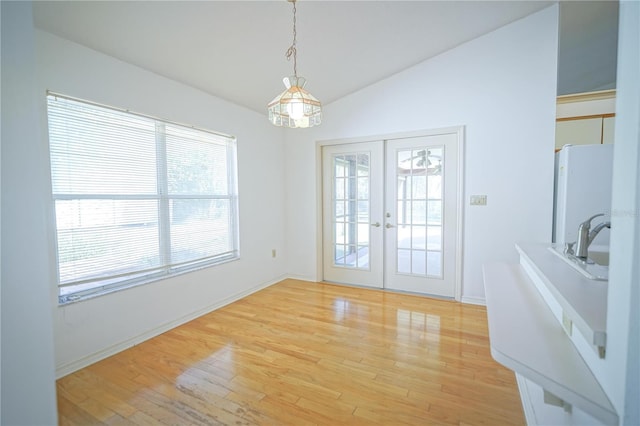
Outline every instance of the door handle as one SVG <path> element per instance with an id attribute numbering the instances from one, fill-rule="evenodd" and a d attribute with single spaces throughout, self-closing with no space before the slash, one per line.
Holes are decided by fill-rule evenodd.
<path id="1" fill-rule="evenodd" d="M 389 223 L 388 222 L 385 226 L 385 228 L 389 229 L 390 228 L 394 228 L 395 226 Z"/>
<path id="2" fill-rule="evenodd" d="M 380 222 L 375 222 L 377 223 L 372 223 L 371 226 L 375 227 L 379 227 L 381 226 Z"/>

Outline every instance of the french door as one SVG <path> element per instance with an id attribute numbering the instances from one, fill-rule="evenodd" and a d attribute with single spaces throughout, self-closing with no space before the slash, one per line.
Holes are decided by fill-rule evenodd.
<path id="1" fill-rule="evenodd" d="M 456 295 L 459 221 L 461 205 L 458 192 L 459 177 L 458 173 L 461 132 L 453 130 L 431 135 L 327 146 L 323 147 L 323 273 L 326 281 L 419 293 L 452 298 Z"/>
<path id="2" fill-rule="evenodd" d="M 383 237 L 383 177 L 384 157 L 383 142 L 378 141 L 362 143 L 327 146 L 323 148 L 323 235 L 324 280 L 329 281 L 383 288 L 383 254 L 384 250 Z"/>

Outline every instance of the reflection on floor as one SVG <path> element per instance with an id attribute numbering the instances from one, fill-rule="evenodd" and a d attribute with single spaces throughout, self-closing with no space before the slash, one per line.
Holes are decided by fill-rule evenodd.
<path id="1" fill-rule="evenodd" d="M 486 310 L 482 307 L 395 293 L 290 280 L 286 280 L 61 379 L 57 383 L 60 424 L 198 424 L 278 425 L 345 424 L 387 425 L 466 424 L 525 424 L 514 375 L 492 360 L 489 352 Z"/>

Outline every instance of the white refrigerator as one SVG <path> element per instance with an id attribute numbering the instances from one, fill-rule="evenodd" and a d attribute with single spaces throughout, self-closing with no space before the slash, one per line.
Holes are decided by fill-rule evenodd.
<path id="1" fill-rule="evenodd" d="M 576 241 L 579 224 L 596 214 L 604 213 L 605 217 L 595 218 L 592 222 L 592 227 L 604 221 L 610 221 L 611 207 L 613 155 L 613 144 L 599 144 L 597 145 L 566 145 L 556 154 L 555 163 L 554 221 L 553 236 L 553 241 L 558 244 L 571 243 Z M 593 247 L 608 247 L 610 230 L 606 227 L 598 235 L 592 243 Z"/>

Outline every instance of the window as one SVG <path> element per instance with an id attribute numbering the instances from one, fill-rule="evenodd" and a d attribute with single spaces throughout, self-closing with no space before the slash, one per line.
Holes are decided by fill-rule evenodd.
<path id="1" fill-rule="evenodd" d="M 59 300 L 60 304 L 238 258 L 238 233 L 235 138 L 69 98 L 55 94 L 48 94 L 48 111 L 52 190 L 55 213 Z"/>

